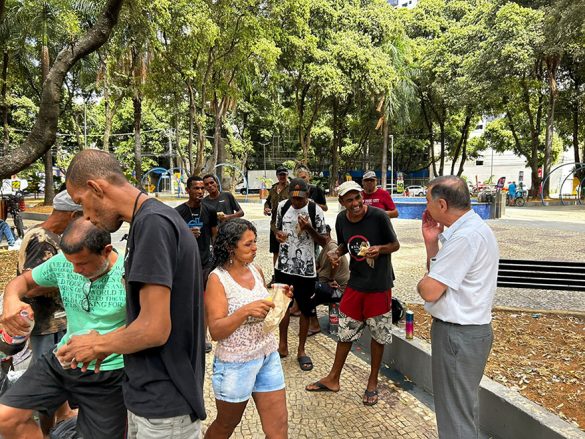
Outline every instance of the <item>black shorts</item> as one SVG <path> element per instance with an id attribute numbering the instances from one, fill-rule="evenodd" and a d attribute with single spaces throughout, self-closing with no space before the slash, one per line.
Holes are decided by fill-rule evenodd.
<path id="1" fill-rule="evenodd" d="M 308 278 L 284 273 L 278 270 L 275 270 L 275 283 L 282 283 L 292 285 L 294 289 L 293 291 L 294 297 L 301 312 L 304 316 L 311 317 L 316 315 L 315 284 L 317 277 Z"/>
<path id="2" fill-rule="evenodd" d="M 274 233 L 271 229 L 270 231 L 269 242 L 269 252 L 273 254 L 277 254 L 279 253 L 279 249 L 280 243 L 278 242 Z"/>
<path id="3" fill-rule="evenodd" d="M 85 439 L 121 439 L 125 437 L 127 413 L 124 403 L 122 388 L 125 377 L 123 369 L 108 371 L 101 371 L 97 374 L 92 371 L 82 372 L 78 369 L 64 370 L 51 351 L 38 359 L 0 399 L 0 404 L 14 408 L 29 410 L 36 410 L 45 414 L 52 414 L 67 400 L 79 406 L 77 422 L 77 429 Z"/>

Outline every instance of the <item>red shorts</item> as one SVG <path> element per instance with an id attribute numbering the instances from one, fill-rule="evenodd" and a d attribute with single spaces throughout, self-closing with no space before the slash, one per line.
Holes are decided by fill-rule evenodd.
<path id="1" fill-rule="evenodd" d="M 379 292 L 365 292 L 359 291 L 347 286 L 343 294 L 340 304 L 340 311 L 355 320 L 364 321 L 367 319 L 385 314 L 391 311 L 392 307 L 392 293 L 391 289 Z"/>

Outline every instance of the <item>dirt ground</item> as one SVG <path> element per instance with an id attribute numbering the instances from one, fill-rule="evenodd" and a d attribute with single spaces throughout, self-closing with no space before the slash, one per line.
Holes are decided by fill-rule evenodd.
<path id="1" fill-rule="evenodd" d="M 575 424 L 585 431 L 585 316 L 558 314 L 505 311 L 496 309 L 493 314 L 494 342 L 485 373 L 490 378 L 514 390 L 558 415 L 565 420 Z M 430 332 L 431 318 L 420 305 L 412 305 L 415 315 L 415 336 L 430 342 Z"/>
<path id="2" fill-rule="evenodd" d="M 585 316 L 559 314 L 516 312 L 511 311 L 495 310 L 493 323 L 495 335 L 493 348 L 487 366 L 486 375 L 498 382 L 518 391 L 524 396 L 548 409 L 585 430 Z M 13 278 L 16 268 L 17 252 L 0 251 L 0 291 L 4 290 L 5 285 Z M 430 330 L 431 318 L 420 305 L 412 305 L 415 315 L 415 335 L 430 342 Z"/>

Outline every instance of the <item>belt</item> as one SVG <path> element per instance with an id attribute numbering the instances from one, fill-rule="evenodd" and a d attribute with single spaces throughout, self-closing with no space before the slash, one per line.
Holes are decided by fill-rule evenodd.
<path id="1" fill-rule="evenodd" d="M 434 317 L 433 316 L 433 320 L 436 322 L 448 325 L 458 326 L 462 326 L 461 324 L 450 322 L 444 321 L 438 318 Z"/>

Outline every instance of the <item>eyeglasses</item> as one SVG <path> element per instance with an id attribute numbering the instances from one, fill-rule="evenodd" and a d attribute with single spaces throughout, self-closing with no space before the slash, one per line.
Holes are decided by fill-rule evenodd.
<path id="1" fill-rule="evenodd" d="M 91 309 L 91 303 L 89 299 L 92 283 L 93 282 L 89 281 L 85 283 L 83 287 L 83 291 L 84 297 L 81 303 L 81 306 L 84 311 L 89 313 Z"/>

